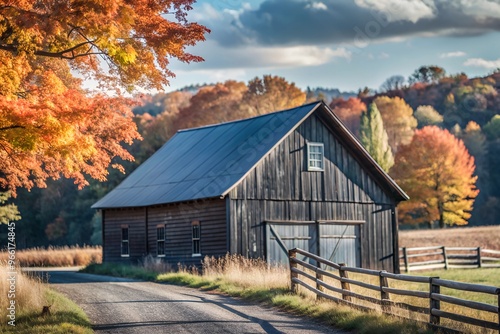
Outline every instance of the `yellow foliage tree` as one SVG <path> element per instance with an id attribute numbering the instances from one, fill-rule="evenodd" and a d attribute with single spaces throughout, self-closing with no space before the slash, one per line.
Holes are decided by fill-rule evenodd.
<path id="1" fill-rule="evenodd" d="M 417 223 L 438 221 L 440 227 L 447 225 L 465 225 L 470 217 L 474 201 L 479 192 L 475 185 L 477 178 L 474 174 L 475 168 L 474 159 L 468 152 L 463 142 L 447 131 L 434 126 L 428 126 L 416 131 L 410 144 L 401 146 L 396 156 L 395 164 L 391 170 L 391 175 L 407 193 L 411 197 L 409 201 L 401 203 L 399 207 L 399 217 L 401 223 Z"/>

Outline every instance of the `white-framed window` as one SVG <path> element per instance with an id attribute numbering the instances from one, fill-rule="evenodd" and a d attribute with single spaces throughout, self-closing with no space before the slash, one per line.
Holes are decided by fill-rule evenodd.
<path id="1" fill-rule="evenodd" d="M 165 225 L 157 225 L 157 257 L 164 257 L 165 255 Z"/>
<path id="2" fill-rule="evenodd" d="M 324 171 L 324 143 L 307 142 L 307 171 Z"/>
<path id="3" fill-rule="evenodd" d="M 201 256 L 200 239 L 201 241 L 201 226 L 200 221 L 193 221 L 192 224 L 192 246 L 193 256 Z"/>
<path id="4" fill-rule="evenodd" d="M 130 256 L 129 245 L 129 226 L 127 225 L 122 225 L 121 228 L 121 257 L 128 257 Z"/>

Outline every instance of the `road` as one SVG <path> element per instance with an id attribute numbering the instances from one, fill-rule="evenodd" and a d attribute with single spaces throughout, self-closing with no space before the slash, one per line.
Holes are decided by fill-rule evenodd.
<path id="1" fill-rule="evenodd" d="M 267 333 L 271 334 L 284 333 L 310 334 L 321 333 L 342 333 L 331 328 L 300 317 L 296 317 L 274 309 L 264 307 L 226 296 L 185 287 L 104 276 L 79 273 L 72 271 L 53 270 L 42 274 L 48 276 L 51 287 L 63 293 L 82 307 L 93 324 L 93 328 L 96 333 L 145 334 L 166 333 Z"/>

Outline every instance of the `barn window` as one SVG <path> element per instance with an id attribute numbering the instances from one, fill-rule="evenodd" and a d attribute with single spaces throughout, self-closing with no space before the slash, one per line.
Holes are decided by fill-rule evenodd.
<path id="1" fill-rule="evenodd" d="M 121 228 L 121 256 L 124 257 L 129 257 L 129 229 L 128 225 L 122 225 Z"/>
<path id="2" fill-rule="evenodd" d="M 322 143 L 317 143 L 309 142 L 311 143 L 307 143 L 308 171 L 323 171 L 324 169 L 324 144 Z"/>
<path id="3" fill-rule="evenodd" d="M 165 255 L 165 225 L 158 225 L 157 228 L 157 256 L 160 257 L 164 257 Z"/>
<path id="4" fill-rule="evenodd" d="M 192 224 L 192 242 L 193 256 L 200 256 L 201 254 L 200 243 L 201 233 L 201 229 L 200 222 L 198 221 L 193 221 Z"/>

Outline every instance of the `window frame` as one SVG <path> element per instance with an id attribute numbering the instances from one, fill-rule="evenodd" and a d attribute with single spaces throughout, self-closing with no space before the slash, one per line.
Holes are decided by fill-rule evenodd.
<path id="1" fill-rule="evenodd" d="M 121 225 L 121 234 L 120 249 L 120 253 L 121 257 L 130 257 L 130 232 L 129 225 Z M 126 245 L 127 252 L 126 253 L 122 252 L 124 251 L 124 247 L 125 243 Z M 128 238 L 124 239 L 124 232 L 126 230 L 127 237 Z"/>
<path id="2" fill-rule="evenodd" d="M 156 246 L 156 253 L 157 257 L 165 257 L 166 241 L 166 227 L 164 224 L 160 224 L 156 226 L 156 237 L 157 241 Z M 163 230 L 163 239 L 160 239 L 160 232 L 162 228 Z M 163 247 L 160 247 L 160 243 L 163 243 Z M 159 252 L 160 249 L 162 249 L 162 253 Z"/>
<path id="3" fill-rule="evenodd" d="M 320 171 L 320 172 L 324 171 L 325 164 L 324 161 L 324 143 L 316 142 L 307 142 L 307 171 Z M 313 154 L 319 154 L 321 155 L 319 159 L 315 158 L 314 159 L 310 156 Z M 315 166 L 311 166 L 311 162 L 320 163 L 322 167 Z M 320 148 L 320 152 L 312 152 L 311 148 Z"/>
<path id="4" fill-rule="evenodd" d="M 200 221 L 193 221 L 191 222 L 192 234 L 192 256 L 195 257 L 201 256 L 201 225 Z"/>

